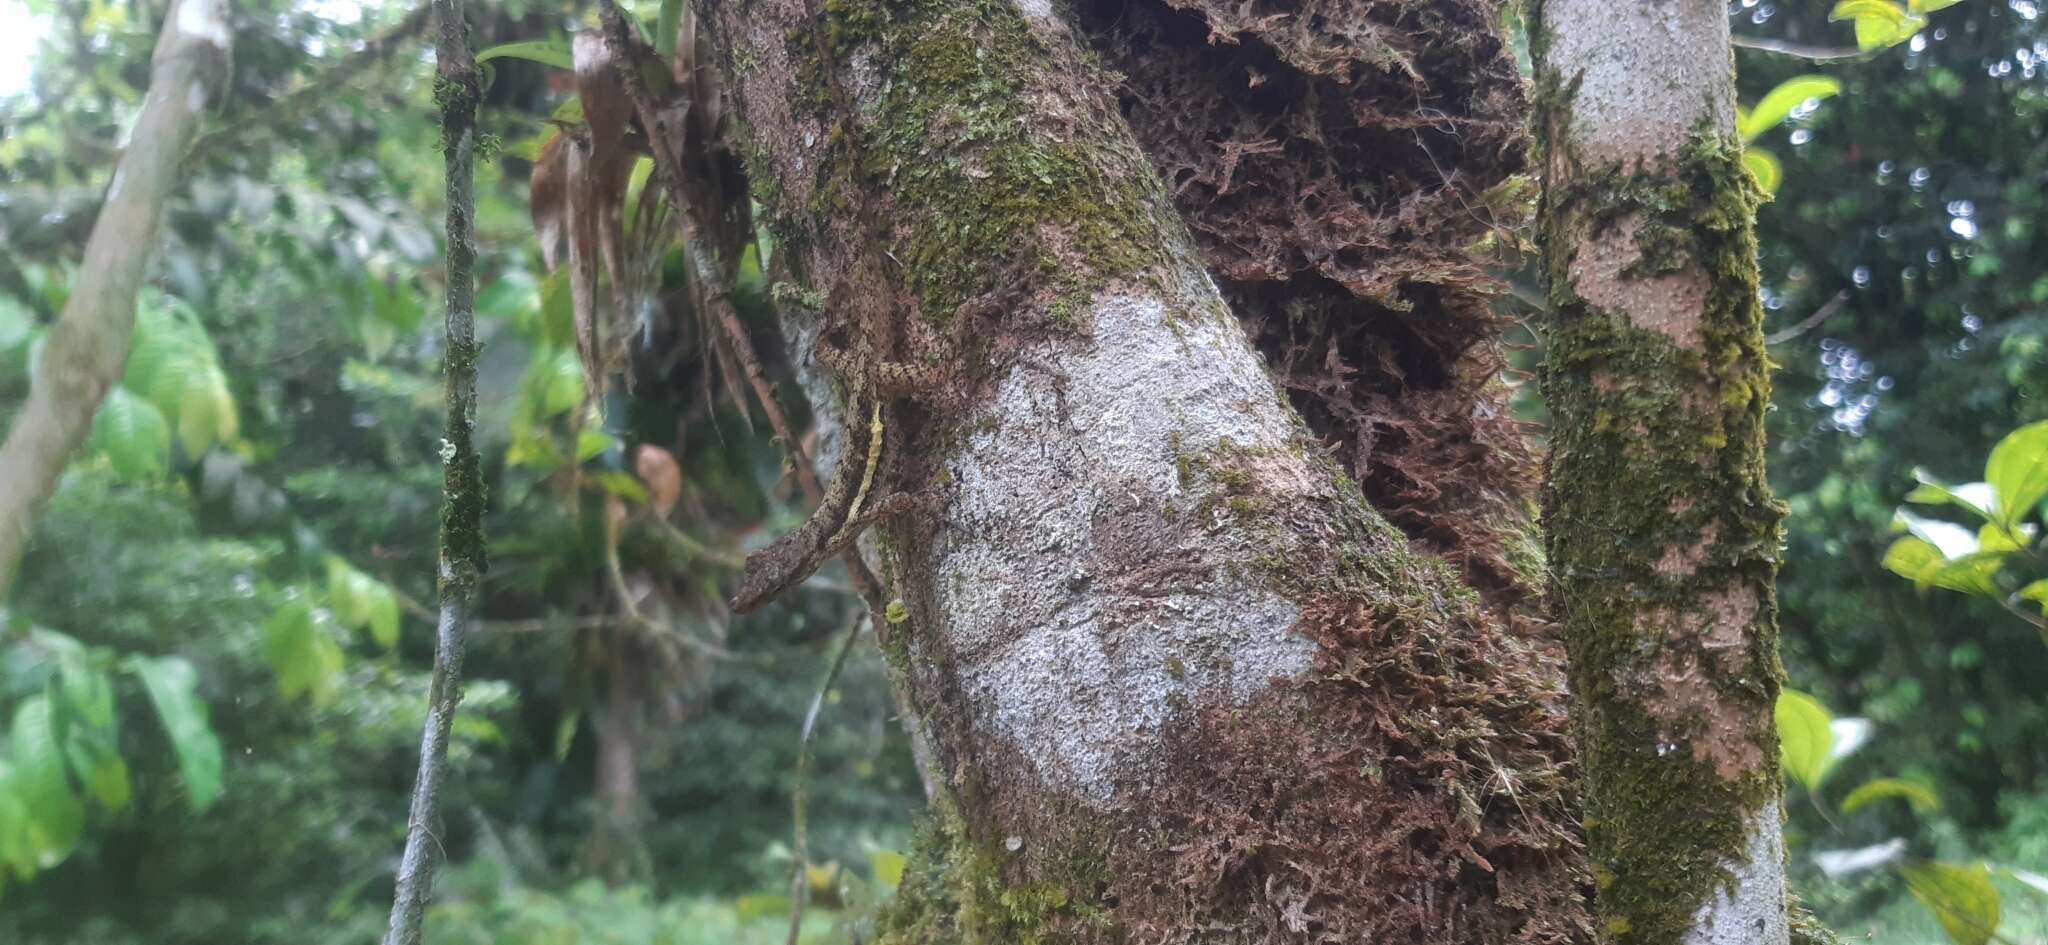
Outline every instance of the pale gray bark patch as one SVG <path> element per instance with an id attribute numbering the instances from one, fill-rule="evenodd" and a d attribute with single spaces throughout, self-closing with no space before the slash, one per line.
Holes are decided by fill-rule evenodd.
<path id="1" fill-rule="evenodd" d="M 1732 883 L 1717 890 L 1696 915 L 1693 927 L 1683 939 L 1683 945 L 1764 945 L 1789 942 L 1790 931 L 1786 900 L 1782 813 L 1776 802 L 1761 805 L 1750 820 L 1746 863 L 1731 864 Z"/>
<path id="2" fill-rule="evenodd" d="M 226 4 L 221 0 L 185 0 L 179 3 L 175 21 L 178 31 L 211 44 L 223 50 L 230 46 L 231 34 L 228 26 Z"/>
<path id="3" fill-rule="evenodd" d="M 1585 165 L 1613 162 L 1627 167 L 1671 155 L 1705 121 L 1725 133 L 1732 133 L 1733 67 L 1729 51 L 1730 28 L 1724 4 L 1718 0 L 1640 0 L 1618 3 L 1607 0 L 1546 0 L 1544 16 L 1550 33 L 1548 59 L 1563 66 L 1562 80 L 1579 83 L 1571 105 L 1572 123 L 1567 133 Z"/>
<path id="4" fill-rule="evenodd" d="M 1230 451 L 1254 452 L 1281 474 L 1260 477 L 1272 502 L 1309 498 L 1315 489 L 1304 458 L 1294 452 L 1296 428 L 1212 285 L 1203 284 L 1184 308 L 1157 292 L 1103 293 L 1090 306 L 1091 339 L 1028 351 L 1000 378 L 984 419 L 946 464 L 957 486 L 937 562 L 937 597 L 949 642 L 978 727 L 1010 743 L 1048 782 L 1107 806 L 1123 783 L 1154 756 L 1162 726 L 1187 711 L 1218 704 L 1240 704 L 1278 678 L 1299 676 L 1309 667 L 1314 645 L 1293 632 L 1299 607 L 1274 589 L 1272 577 L 1247 564 L 1255 544 L 1242 524 L 1209 517 L 1182 485 L 1186 459 Z"/>

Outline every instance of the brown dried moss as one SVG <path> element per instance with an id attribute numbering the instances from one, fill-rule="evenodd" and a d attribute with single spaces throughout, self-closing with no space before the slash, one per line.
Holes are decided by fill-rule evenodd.
<path id="1" fill-rule="evenodd" d="M 1490 284 L 1467 248 L 1523 221 L 1522 210 L 1487 197 L 1525 167 L 1524 94 L 1492 0 L 1322 0 L 1285 4 L 1264 0 L 1100 0 L 1083 6 L 1082 23 L 1105 61 L 1125 75 L 1120 98 L 1125 115 L 1167 183 L 1226 295 L 1314 432 L 1332 444 L 1371 502 L 1424 550 L 1447 557 L 1503 613 L 1541 587 L 1516 550 L 1528 546 L 1534 465 L 1522 431 L 1508 413 Z"/>

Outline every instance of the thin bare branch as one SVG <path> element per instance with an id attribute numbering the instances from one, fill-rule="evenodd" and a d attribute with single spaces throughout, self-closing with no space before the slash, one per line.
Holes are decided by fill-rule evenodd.
<path id="1" fill-rule="evenodd" d="M 1816 327 L 1838 312 L 1850 297 L 1848 291 L 1842 290 L 1797 324 L 1768 335 L 1765 340 L 1766 345 L 1775 345 L 1794 339 Z"/>
<path id="2" fill-rule="evenodd" d="M 440 607 L 427 715 L 422 731 L 419 767 L 410 804 L 406 842 L 398 870 L 394 900 L 384 945 L 420 945 L 425 911 L 431 897 L 438 851 L 434 828 L 439 818 L 440 794 L 446 776 L 448 738 L 462 694 L 461 671 L 465 638 L 477 608 L 478 587 L 487 564 L 482 533 L 483 502 L 480 460 L 473 441 L 477 403 L 475 361 L 478 353 L 474 308 L 474 168 L 477 133 L 475 125 L 481 85 L 468 40 L 462 0 L 432 0 L 439 25 L 436 96 L 440 103 L 447 200 L 447 253 L 445 395 L 446 416 L 441 451 L 444 470 L 444 491 L 438 580 Z"/>
<path id="3" fill-rule="evenodd" d="M 1853 47 L 1831 47 L 1806 44 L 1771 38 L 1738 35 L 1731 36 L 1732 46 L 1792 56 L 1820 62 L 1859 58 L 1870 54 L 1866 51 Z"/>

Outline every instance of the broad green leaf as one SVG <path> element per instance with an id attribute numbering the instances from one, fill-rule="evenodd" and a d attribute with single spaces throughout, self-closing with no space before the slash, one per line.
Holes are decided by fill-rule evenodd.
<path id="1" fill-rule="evenodd" d="M 338 556 L 329 556 L 326 561 L 328 576 L 328 597 L 330 608 L 337 622 L 348 629 L 366 629 L 380 646 L 388 650 L 397 645 L 400 628 L 400 617 L 396 593 L 385 583 L 353 567 Z"/>
<path id="2" fill-rule="evenodd" d="M 1905 497 L 1905 501 L 1922 504 L 1954 504 L 1966 509 L 1982 518 L 1992 519 L 1997 505 L 1996 495 L 1989 483 L 1981 482 L 1952 485 L 1934 476 L 1923 468 L 1916 468 L 1913 473 L 1919 485 Z"/>
<path id="3" fill-rule="evenodd" d="M 1944 563 L 1929 576 L 1928 582 L 1938 587 L 1981 596 L 1997 596 L 1998 591 L 1995 578 L 2010 553 L 2004 552 L 1978 552 Z"/>
<path id="4" fill-rule="evenodd" d="M 156 406 L 121 386 L 110 388 L 95 417 L 91 437 L 93 446 L 107 456 L 117 474 L 125 481 L 141 481 L 159 478 L 167 468 L 171 434 L 163 415 Z"/>
<path id="5" fill-rule="evenodd" d="M 475 62 L 482 64 L 501 57 L 535 62 L 566 70 L 573 69 L 571 46 L 566 40 L 543 40 L 506 43 L 484 49 L 475 55 Z"/>
<path id="6" fill-rule="evenodd" d="M 105 810 L 118 812 L 127 808 L 132 799 L 132 788 L 126 763 L 118 754 L 109 754 L 99 759 L 81 779 L 89 796 Z"/>
<path id="7" fill-rule="evenodd" d="M 1885 799 L 1900 799 L 1906 801 L 1912 810 L 1923 813 L 1938 810 L 1940 806 L 1938 796 L 1925 786 L 1915 783 L 1893 778 L 1878 778 L 1867 782 L 1854 789 L 1840 802 L 1839 809 L 1844 814 L 1850 814 L 1868 804 Z"/>
<path id="8" fill-rule="evenodd" d="M 310 604 L 302 599 L 293 599 L 282 605 L 266 622 L 264 628 L 264 653 L 276 676 L 280 694 L 288 701 L 305 695 L 322 702 L 331 689 L 333 675 L 340 669 L 341 657 L 338 647 L 324 634 Z"/>
<path id="9" fill-rule="evenodd" d="M 1983 553 L 2004 554 L 2021 550 L 2032 539 L 2036 529 L 2030 524 L 2021 524 L 2012 529 L 1993 523 L 1987 522 L 1978 529 L 1977 539 L 1979 551 Z"/>
<path id="10" fill-rule="evenodd" d="M 388 650 L 395 648 L 399 641 L 401 624 L 400 612 L 396 594 L 390 586 L 378 581 L 370 600 L 368 629 L 373 640 L 381 647 Z"/>
<path id="11" fill-rule="evenodd" d="M 1853 20 L 1859 49 L 1867 51 L 1887 47 L 1905 41 L 1926 24 L 1924 18 L 1889 0 L 1843 0 L 1830 11 L 1829 21 Z"/>
<path id="12" fill-rule="evenodd" d="M 1818 790 L 1828 770 L 1834 738 L 1831 728 L 1832 715 L 1818 701 L 1803 693 L 1784 688 L 1780 693 L 1775 709 L 1776 724 L 1781 742 L 1781 759 L 1785 773 L 1811 791 Z"/>
<path id="13" fill-rule="evenodd" d="M 1824 99 L 1839 94 L 1841 87 L 1839 81 L 1827 76 L 1805 75 L 1786 80 L 1767 93 L 1753 110 L 1738 116 L 1737 131 L 1743 141 L 1747 142 L 1782 122 L 1796 109 L 1809 100 Z"/>
<path id="14" fill-rule="evenodd" d="M 1895 540 L 1882 559 L 1882 566 L 1891 571 L 1914 582 L 1917 587 L 1924 588 L 1930 586 L 1933 574 L 1946 564 L 1946 560 L 1934 545 L 1918 537 L 1906 536 Z"/>
<path id="15" fill-rule="evenodd" d="M 643 485 L 636 479 L 627 473 L 615 471 L 604 471 L 591 476 L 589 481 L 601 490 L 624 499 L 635 502 L 645 502 L 648 496 Z"/>
<path id="16" fill-rule="evenodd" d="M 616 438 L 601 430 L 586 427 L 578 435 L 576 458 L 578 462 L 584 462 L 614 447 L 618 442 Z"/>
<path id="17" fill-rule="evenodd" d="M 2012 526 L 2028 517 L 2048 494 L 2048 421 L 2040 421 L 2022 427 L 2007 435 L 1993 448 L 1986 466 L 1986 478 L 1997 498 L 1996 514 L 2001 523 Z"/>
<path id="18" fill-rule="evenodd" d="M 210 363 L 188 380 L 181 394 L 177 415 L 180 444 L 188 456 L 198 456 L 216 444 L 231 442 L 239 430 L 236 408 L 225 377 L 217 365 Z"/>
<path id="19" fill-rule="evenodd" d="M 872 850 L 869 855 L 872 875 L 876 884 L 891 891 L 900 886 L 906 867 L 906 858 L 903 853 L 891 850 Z"/>
<path id="20" fill-rule="evenodd" d="M 1745 148 L 1743 155 L 1744 165 L 1755 179 L 1758 189 L 1766 195 L 1774 195 L 1782 181 L 1782 167 L 1777 158 L 1769 151 L 1759 148 Z"/>
<path id="21" fill-rule="evenodd" d="M 1961 0 L 1908 0 L 1908 9 L 1915 13 L 1928 13 L 1947 8 L 1961 2 Z"/>
<path id="22" fill-rule="evenodd" d="M 539 397 L 540 416 L 544 418 L 553 417 L 568 412 L 581 404 L 583 396 L 583 370 L 574 350 L 562 349 L 538 358 L 529 369 L 534 378 Z"/>
<path id="23" fill-rule="evenodd" d="M 67 766 L 55 732 L 52 706 L 46 694 L 27 698 L 16 708 L 9 734 L 12 773 L 10 778 L 27 811 L 26 842 L 39 867 L 48 868 L 63 860 L 75 847 L 82 834 L 85 812 L 82 802 L 72 791 L 65 772 Z"/>
<path id="24" fill-rule="evenodd" d="M 1957 945 L 1984 945 L 1992 939 L 2001 920 L 2000 898 L 1984 864 L 1961 865 L 1937 863 L 1904 865 L 1898 869 L 1913 896 L 1933 911 L 1950 940 Z"/>
<path id="25" fill-rule="evenodd" d="M 1953 560 L 1961 558 L 1979 550 L 1976 534 L 1963 526 L 1942 520 L 1923 517 L 1905 509 L 1895 511 L 1894 526 L 1906 528 L 1912 534 L 1934 545 L 1945 559 Z"/>
<path id="26" fill-rule="evenodd" d="M 181 777 L 185 784 L 189 806 L 196 812 L 204 812 L 220 795 L 223 783 L 223 755 L 220 743 L 208 720 L 208 708 L 197 692 L 197 672 L 183 658 L 130 656 L 123 665 L 142 682 L 176 756 Z"/>
<path id="27" fill-rule="evenodd" d="M 2033 602 L 2042 607 L 2044 615 L 2048 615 L 2048 579 L 2041 579 L 2032 582 L 2021 588 L 2016 594 L 2018 598 Z"/>

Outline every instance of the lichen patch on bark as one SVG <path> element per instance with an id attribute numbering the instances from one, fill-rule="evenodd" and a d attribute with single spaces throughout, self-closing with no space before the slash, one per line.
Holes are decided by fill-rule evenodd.
<path id="1" fill-rule="evenodd" d="M 1026 350 L 996 386 L 988 424 L 975 428 L 948 461 L 955 528 L 936 557 L 937 604 L 947 616 L 950 656 L 975 714 L 1055 783 L 1104 803 L 1113 800 L 1118 780 L 1155 761 L 1161 725 L 1179 712 L 1242 701 L 1274 679 L 1295 676 L 1308 667 L 1309 642 L 1290 633 L 1299 608 L 1239 567 L 1232 575 L 1232 548 L 1190 515 L 1176 521 L 1172 513 L 1193 503 L 1183 492 L 1176 464 L 1182 451 L 1205 453 L 1227 443 L 1274 452 L 1289 442 L 1293 429 L 1232 325 L 1220 317 L 1175 315 L 1165 300 L 1149 295 L 1103 294 L 1087 310 L 1092 336 L 1079 350 Z M 1191 362 L 1208 369 L 1188 377 Z"/>

